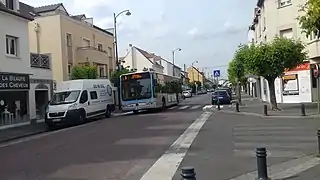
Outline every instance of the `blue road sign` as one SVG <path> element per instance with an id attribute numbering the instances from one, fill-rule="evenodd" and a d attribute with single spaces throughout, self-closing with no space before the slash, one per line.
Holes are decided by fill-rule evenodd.
<path id="1" fill-rule="evenodd" d="M 220 77 L 220 70 L 214 70 L 213 73 L 214 77 Z"/>

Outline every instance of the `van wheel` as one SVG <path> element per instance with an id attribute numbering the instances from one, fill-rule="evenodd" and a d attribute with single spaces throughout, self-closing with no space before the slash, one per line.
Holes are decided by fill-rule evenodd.
<path id="1" fill-rule="evenodd" d="M 52 131 L 56 129 L 56 126 L 53 124 L 49 124 L 51 125 L 47 124 L 47 131 Z"/>
<path id="2" fill-rule="evenodd" d="M 79 123 L 82 124 L 86 121 L 85 120 L 83 113 L 80 113 L 79 118 Z"/>
<path id="3" fill-rule="evenodd" d="M 109 107 L 107 107 L 105 114 L 106 119 L 107 118 L 110 118 L 112 114 L 112 113 Z"/>

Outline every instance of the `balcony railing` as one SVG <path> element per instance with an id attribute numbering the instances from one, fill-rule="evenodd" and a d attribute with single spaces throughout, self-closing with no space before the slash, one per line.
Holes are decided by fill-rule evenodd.
<path id="1" fill-rule="evenodd" d="M 50 55 L 46 54 L 40 54 L 34 53 L 30 53 L 30 61 L 31 67 L 37 68 L 50 69 Z"/>
<path id="2" fill-rule="evenodd" d="M 79 47 L 77 48 L 77 52 L 76 57 L 77 63 L 83 63 L 88 62 L 92 63 L 108 65 L 109 63 L 109 56 L 110 56 L 107 52 L 103 50 L 99 50 L 99 49 L 95 47 L 90 46 L 88 47 Z"/>

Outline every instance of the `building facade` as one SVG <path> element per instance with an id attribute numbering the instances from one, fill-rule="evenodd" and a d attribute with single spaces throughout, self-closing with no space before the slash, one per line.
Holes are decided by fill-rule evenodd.
<path id="1" fill-rule="evenodd" d="M 300 66 L 290 71 L 285 72 L 283 77 L 275 79 L 276 98 L 278 103 L 291 103 L 310 102 L 315 101 L 316 93 L 316 85 L 313 84 L 315 78 L 312 75 L 312 64 L 317 63 L 318 56 L 317 53 L 317 46 L 318 40 L 315 40 L 313 36 L 308 40 L 300 28 L 299 22 L 296 18 L 303 13 L 299 11 L 302 6 L 306 4 L 306 0 L 278 0 L 274 1 L 268 0 L 258 0 L 257 6 L 254 10 L 254 16 L 252 24 L 250 26 L 253 36 L 250 43 L 257 44 L 264 43 L 272 41 L 275 36 L 297 39 L 301 40 L 307 44 L 308 55 L 310 59 L 306 59 L 306 62 Z M 255 84 L 256 88 L 259 92 L 256 93 L 263 101 L 270 101 L 270 95 L 268 82 L 262 77 L 257 77 Z"/>
<path id="2" fill-rule="evenodd" d="M 190 82 L 201 82 L 202 86 L 205 80 L 205 78 L 204 73 L 199 71 L 196 67 L 192 66 L 187 69 L 187 73 L 189 81 Z"/>
<path id="3" fill-rule="evenodd" d="M 21 124 L 21 123 L 28 124 L 31 119 L 36 119 L 36 114 L 37 114 L 35 102 L 37 101 L 35 96 L 37 87 L 42 86 L 42 91 L 46 86 L 47 96 L 42 96 L 42 98 L 49 99 L 50 84 L 52 80 L 52 74 L 49 66 L 45 70 L 41 71 L 45 64 L 41 64 L 36 65 L 35 60 L 44 57 L 49 64 L 50 59 L 49 55 L 33 54 L 34 60 L 31 56 L 29 46 L 29 42 L 28 23 L 33 20 L 33 17 L 21 10 L 20 2 L 17 0 L 0 0 L 0 25 L 0 36 L 2 40 L 0 44 L 0 48 L 4 50 L 0 55 L 0 124 L 1 128 L 8 125 Z M 48 82 L 48 86 L 39 85 L 40 83 L 34 80 L 36 79 L 41 80 L 47 78 Z"/>
<path id="4" fill-rule="evenodd" d="M 128 68 L 132 70 L 138 71 L 142 71 L 146 69 L 148 70 L 152 70 L 159 73 L 164 73 L 164 67 L 157 61 L 159 61 L 161 57 L 158 56 L 153 53 L 150 53 L 146 51 L 134 46 L 130 44 L 129 46 L 130 50 L 129 51 L 126 55 L 125 57 L 121 58 L 122 64 L 125 68 Z"/>
<path id="5" fill-rule="evenodd" d="M 24 4 L 24 10 L 33 16 L 34 20 L 29 23 L 29 28 L 30 48 L 31 52 L 46 54 L 49 53 L 51 54 L 52 63 L 53 79 L 58 82 L 68 80 L 70 79 L 72 68 L 77 65 L 86 65 L 84 64 L 97 65 L 98 76 L 108 78 L 115 69 L 116 65 L 114 58 L 114 50 L 113 45 L 114 37 L 112 33 L 106 30 L 101 29 L 93 24 L 93 18 L 88 18 L 84 15 L 70 15 L 61 3 L 39 7 L 34 7 Z"/>

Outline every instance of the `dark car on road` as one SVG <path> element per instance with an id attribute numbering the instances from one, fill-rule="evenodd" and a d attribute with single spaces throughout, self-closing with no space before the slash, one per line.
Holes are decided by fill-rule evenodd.
<path id="1" fill-rule="evenodd" d="M 219 104 L 230 104 L 231 102 L 231 98 L 228 92 L 229 91 L 223 90 L 217 90 L 213 92 L 212 95 L 211 99 L 212 103 L 212 105 L 216 105 L 219 99 Z"/>
<path id="2" fill-rule="evenodd" d="M 231 101 L 232 99 L 232 92 L 230 88 L 224 87 L 226 88 L 220 88 L 217 90 L 223 90 L 227 91 L 228 95 L 229 94 Z"/>

